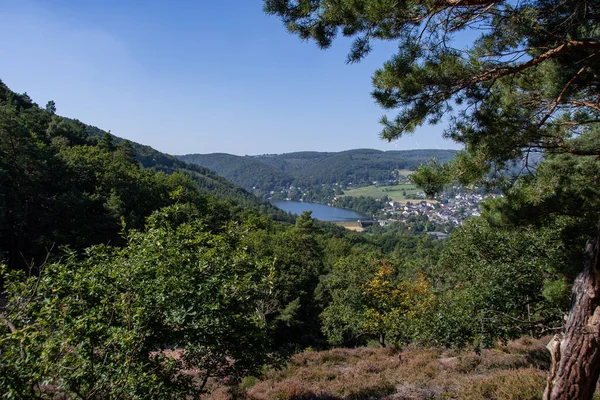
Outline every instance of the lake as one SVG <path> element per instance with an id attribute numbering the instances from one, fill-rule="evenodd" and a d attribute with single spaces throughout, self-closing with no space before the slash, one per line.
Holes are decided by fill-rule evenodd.
<path id="1" fill-rule="evenodd" d="M 292 201 L 275 200 L 277 201 L 271 201 L 271 204 L 284 211 L 299 215 L 306 211 L 312 211 L 312 217 L 319 220 L 324 221 L 336 222 L 357 221 L 358 219 L 369 220 L 371 219 L 354 211 L 338 208 L 316 203 Z"/>

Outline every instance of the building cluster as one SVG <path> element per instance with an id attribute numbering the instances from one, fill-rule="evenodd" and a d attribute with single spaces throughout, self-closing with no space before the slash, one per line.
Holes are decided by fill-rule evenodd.
<path id="1" fill-rule="evenodd" d="M 384 225 L 388 222 L 399 221 L 406 222 L 412 217 L 427 217 L 427 220 L 438 223 L 449 223 L 453 225 L 461 225 L 467 218 L 480 215 L 480 202 L 492 195 L 460 193 L 449 195 L 443 193 L 437 201 L 419 200 L 410 201 L 405 203 L 391 201 L 387 203 L 383 211 L 388 218 L 384 220 L 379 220 L 380 225 Z"/>

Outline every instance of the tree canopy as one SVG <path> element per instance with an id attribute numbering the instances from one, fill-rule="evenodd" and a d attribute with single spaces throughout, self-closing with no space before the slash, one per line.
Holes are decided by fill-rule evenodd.
<path id="1" fill-rule="evenodd" d="M 98 129 L 39 108 L 26 96 L 7 92 L 0 110 L 0 192 L 0 277 L 3 287 L 0 309 L 0 375 L 6 398 L 58 397 L 71 398 L 178 398 L 209 392 L 218 384 L 235 389 L 242 376 L 258 374 L 267 365 L 280 362 L 292 353 L 336 345 L 403 345 L 410 342 L 467 348 L 473 344 L 489 345 L 498 338 L 511 339 L 525 333 L 537 335 L 562 318 L 566 293 L 582 259 L 579 248 L 594 213 L 578 215 L 578 208 L 597 208 L 597 192 L 581 184 L 590 179 L 592 161 L 567 154 L 552 156 L 538 166 L 538 177 L 522 180 L 484 212 L 488 219 L 465 224 L 447 242 L 422 233 L 426 219 L 384 227 L 377 225 L 364 233 L 352 232 L 329 223 L 317 222 L 306 212 L 290 224 L 271 217 L 250 194 L 199 167 L 188 169 L 185 163 L 146 147 L 120 139 Z M 534 216 L 532 226 L 511 228 L 503 221 L 521 218 L 523 214 Z M 314 159 L 316 153 L 295 153 L 293 160 Z M 369 159 L 356 151 L 345 161 Z M 563 195 L 573 198 L 567 208 Z"/>
<path id="2" fill-rule="evenodd" d="M 382 137 L 390 141 L 412 132 L 425 123 L 438 123 L 444 115 L 453 114 L 445 135 L 466 145 L 470 154 L 479 156 L 475 160 L 483 163 L 491 161 L 501 164 L 528 152 L 545 149 L 582 155 L 600 155 L 600 148 L 589 139 L 600 113 L 600 99 L 598 91 L 598 77 L 600 46 L 598 20 L 600 11 L 597 3 L 592 1 L 574 1 L 542 0 L 514 2 L 495 0 L 434 0 L 428 1 L 356 0 L 265 0 L 265 11 L 281 17 L 289 30 L 304 39 L 313 39 L 323 48 L 329 47 L 336 36 L 340 35 L 355 38 L 346 62 L 357 62 L 369 53 L 378 40 L 396 40 L 399 49 L 373 76 L 373 97 L 383 108 L 400 110 L 394 119 L 382 118 Z"/>
<path id="3" fill-rule="evenodd" d="M 393 140 L 412 132 L 425 123 L 436 124 L 449 119 L 444 135 L 466 146 L 450 165 L 433 164 L 421 168 L 413 180 L 432 195 L 454 180 L 467 184 L 476 182 L 509 183 L 502 187 L 508 195 L 507 200 L 492 212 L 499 227 L 511 223 L 561 227 L 561 239 L 550 246 L 572 255 L 573 242 L 585 250 L 583 271 L 574 282 L 572 307 L 564 331 L 550 346 L 556 365 L 549 379 L 545 398 L 591 398 L 600 372 L 598 350 L 598 335 L 588 335 L 590 323 L 598 331 L 596 314 L 600 307 L 599 253 L 600 239 L 594 228 L 600 216 L 597 199 L 600 146 L 600 76 L 600 7 L 597 1 L 561 0 L 528 0 L 522 1 L 486 0 L 265 0 L 265 12 L 280 16 L 289 31 L 304 39 L 314 40 L 322 48 L 328 48 L 338 35 L 354 38 L 346 62 L 360 62 L 380 40 L 396 41 L 399 50 L 373 74 L 373 97 L 383 109 L 398 111 L 394 118 L 382 117 L 382 139 Z M 523 172 L 514 179 L 489 179 L 504 175 L 489 173 L 503 170 L 516 160 L 523 160 Z"/>

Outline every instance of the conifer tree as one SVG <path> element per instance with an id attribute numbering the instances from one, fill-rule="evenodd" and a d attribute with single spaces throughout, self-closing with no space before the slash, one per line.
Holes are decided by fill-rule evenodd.
<path id="1" fill-rule="evenodd" d="M 497 0 L 265 0 L 265 12 L 281 17 L 289 31 L 304 39 L 312 39 L 322 48 L 328 48 L 337 35 L 354 38 L 347 62 L 357 62 L 367 55 L 379 40 L 396 41 L 399 49 L 373 76 L 373 97 L 385 109 L 399 111 L 394 118 L 383 117 L 381 137 L 390 141 L 411 133 L 425 123 L 439 123 L 444 115 L 452 115 L 444 136 L 464 144 L 465 148 L 450 166 L 433 165 L 422 169 L 415 179 L 428 193 L 434 193 L 452 179 L 468 184 L 486 177 L 491 169 L 501 169 L 515 159 L 523 158 L 533 177 L 535 172 L 529 162 L 533 153 L 543 153 L 546 158 L 560 153 L 591 160 L 589 164 L 597 178 L 579 183 L 584 187 L 596 188 L 599 167 L 600 77 L 600 6 L 596 0 L 526 0 L 517 2 Z M 581 243 L 586 249 L 586 262 L 574 285 L 572 308 L 563 332 L 550 346 L 555 361 L 544 398 L 552 399 L 591 399 L 600 373 L 600 237 L 597 233 L 587 244 Z M 583 208 L 578 211 L 588 219 L 599 220 L 600 210 Z"/>

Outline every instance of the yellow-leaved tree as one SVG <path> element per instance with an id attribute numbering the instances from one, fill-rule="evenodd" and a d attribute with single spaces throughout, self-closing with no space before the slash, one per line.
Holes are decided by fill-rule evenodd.
<path id="1" fill-rule="evenodd" d="M 381 346 L 386 347 L 386 337 L 396 344 L 404 344 L 410 341 L 418 332 L 424 318 L 426 318 L 433 309 L 435 298 L 430 284 L 423 273 L 419 272 L 414 279 L 399 279 L 395 266 L 387 260 L 382 260 L 374 276 L 363 285 L 363 296 L 365 297 L 364 328 L 369 333 L 377 336 Z"/>

